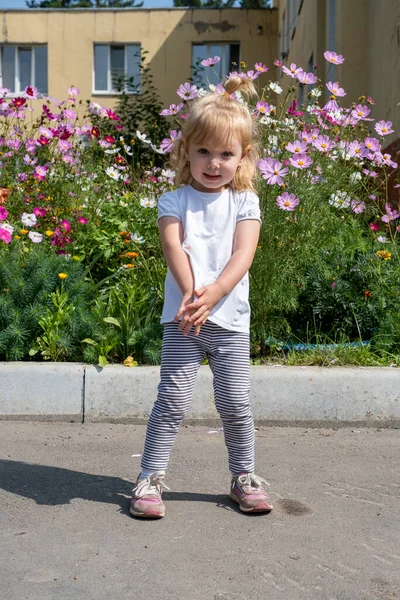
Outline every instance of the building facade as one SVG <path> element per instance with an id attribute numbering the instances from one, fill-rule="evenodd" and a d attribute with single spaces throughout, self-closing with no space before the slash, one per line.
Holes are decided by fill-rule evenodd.
<path id="1" fill-rule="evenodd" d="M 114 76 L 123 75 L 134 78 L 135 88 L 140 93 L 139 62 L 144 53 L 163 104 L 177 103 L 176 89 L 193 74 L 192 66 L 202 59 L 217 55 L 222 57 L 217 67 L 222 77 L 231 70 L 232 64 L 244 60 L 251 69 L 256 61 L 261 61 L 271 68 L 276 54 L 278 35 L 278 10 L 206 9 L 105 9 L 98 10 L 72 9 L 68 10 L 54 9 L 5 10 L 0 12 L 1 84 L 17 94 L 29 83 L 38 87 L 40 92 L 61 100 L 66 97 L 67 89 L 73 85 L 80 88 L 80 98 L 93 100 L 108 108 L 113 108 L 117 97 L 113 88 Z"/>
<path id="2" fill-rule="evenodd" d="M 285 64 L 295 63 L 305 69 L 312 70 L 314 64 L 318 65 L 317 74 L 325 84 L 328 80 L 339 81 L 347 93 L 344 102 L 346 106 L 363 95 L 372 97 L 376 103 L 372 108 L 371 116 L 376 119 L 383 119 L 392 121 L 396 134 L 387 139 L 388 143 L 400 134 L 400 49 L 400 0 L 278 0 L 279 8 L 279 55 Z M 345 57 L 345 61 L 342 65 L 329 67 L 323 56 L 324 50 L 332 50 Z M 326 96 L 330 93 L 326 89 Z"/>

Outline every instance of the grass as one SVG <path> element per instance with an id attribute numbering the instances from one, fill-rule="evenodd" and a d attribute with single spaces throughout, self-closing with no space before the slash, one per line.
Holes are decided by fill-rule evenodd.
<path id="1" fill-rule="evenodd" d="M 291 350 L 287 352 L 274 350 L 266 357 L 252 359 L 252 364 L 267 365 L 274 365 L 279 364 L 289 366 L 319 366 L 323 367 L 342 366 L 377 367 L 386 367 L 393 366 L 400 367 L 400 355 L 380 352 L 379 354 L 368 346 L 362 346 L 358 347 L 339 347 L 332 349 L 319 348 L 301 351 Z"/>

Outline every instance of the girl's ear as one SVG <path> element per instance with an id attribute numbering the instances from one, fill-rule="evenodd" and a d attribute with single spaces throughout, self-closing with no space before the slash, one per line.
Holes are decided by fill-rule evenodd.
<path id="1" fill-rule="evenodd" d="M 240 166 L 244 161 L 245 161 L 248 156 L 251 149 L 251 145 L 248 145 L 243 152 L 242 157 L 239 163 Z"/>
<path id="2" fill-rule="evenodd" d="M 184 142 L 183 145 L 184 153 L 186 161 L 187 160 L 189 160 L 189 156 L 188 149 L 186 142 Z"/>

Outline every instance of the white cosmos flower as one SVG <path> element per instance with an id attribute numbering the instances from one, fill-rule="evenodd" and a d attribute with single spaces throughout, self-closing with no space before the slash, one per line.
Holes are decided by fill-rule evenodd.
<path id="1" fill-rule="evenodd" d="M 349 179 L 351 184 L 353 184 L 353 185 L 362 180 L 362 176 L 360 172 L 355 172 L 351 174 Z"/>
<path id="2" fill-rule="evenodd" d="M 321 90 L 317 88 L 313 88 L 310 92 L 310 95 L 315 98 L 317 98 L 321 96 L 322 95 L 322 91 Z"/>
<path id="3" fill-rule="evenodd" d="M 131 241 L 137 244 L 141 244 L 145 241 L 143 236 L 139 236 L 136 232 L 132 234 L 131 235 Z"/>
<path id="4" fill-rule="evenodd" d="M 281 94 L 283 90 L 282 89 L 278 83 L 271 82 L 269 85 L 269 88 L 273 91 L 278 94 Z"/>
<path id="5" fill-rule="evenodd" d="M 108 154 L 115 154 L 119 152 L 120 151 L 120 147 L 118 147 L 114 149 L 105 149 L 104 152 Z"/>
<path id="6" fill-rule="evenodd" d="M 108 167 L 106 170 L 107 175 L 113 179 L 117 180 L 119 179 L 121 175 L 119 171 L 116 168 L 112 167 Z"/>
<path id="7" fill-rule="evenodd" d="M 144 198 L 140 200 L 140 204 L 142 207 L 149 208 L 155 208 L 157 205 L 157 201 L 153 198 Z"/>
<path id="8" fill-rule="evenodd" d="M 28 235 L 28 236 L 34 244 L 35 243 L 41 243 L 43 238 L 43 235 L 37 232 L 31 231 L 30 231 Z"/>
<path id="9" fill-rule="evenodd" d="M 157 146 L 155 146 L 155 145 L 151 143 L 151 145 L 150 145 L 153 151 L 154 151 L 159 154 L 165 154 L 164 150 L 160 149 L 162 148 L 157 148 Z"/>
<path id="10" fill-rule="evenodd" d="M 138 139 L 144 143 L 149 144 L 151 144 L 151 140 L 149 139 L 147 139 L 147 135 L 146 134 L 142 134 L 138 131 L 136 131 L 136 135 Z"/>
<path id="11" fill-rule="evenodd" d="M 131 150 L 131 146 L 125 145 L 124 144 L 124 149 L 127 155 L 132 156 L 133 154 L 133 152 Z"/>
<path id="12" fill-rule="evenodd" d="M 335 193 L 331 194 L 329 201 L 328 199 L 329 204 L 337 208 L 347 208 L 350 206 L 351 200 L 350 196 L 344 191 L 338 191 Z"/>
<path id="13" fill-rule="evenodd" d="M 174 178 L 175 176 L 175 171 L 168 169 L 163 169 L 161 173 L 162 175 L 163 176 L 169 179 Z"/>
<path id="14" fill-rule="evenodd" d="M 21 220 L 24 226 L 26 227 L 30 227 L 34 226 L 37 222 L 37 219 L 35 214 L 29 214 L 25 212 L 24 212 L 21 217 Z"/>

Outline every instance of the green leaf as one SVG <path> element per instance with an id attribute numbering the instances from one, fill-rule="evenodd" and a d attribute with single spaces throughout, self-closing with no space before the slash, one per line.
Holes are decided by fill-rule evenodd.
<path id="1" fill-rule="evenodd" d="M 122 327 L 118 320 L 112 317 L 106 317 L 102 319 L 107 323 L 113 324 L 120 328 L 122 328 Z"/>
<path id="2" fill-rule="evenodd" d="M 29 356 L 33 356 L 37 354 L 39 350 L 39 348 L 38 347 L 34 347 L 29 350 Z"/>
<path id="3" fill-rule="evenodd" d="M 93 340 L 89 338 L 84 338 L 86 339 L 82 340 L 82 343 L 87 343 L 92 345 L 96 345 L 96 342 Z"/>
<path id="4" fill-rule="evenodd" d="M 101 367 L 105 367 L 108 363 L 107 362 L 107 358 L 104 356 L 100 355 L 98 360 L 99 364 Z"/>

